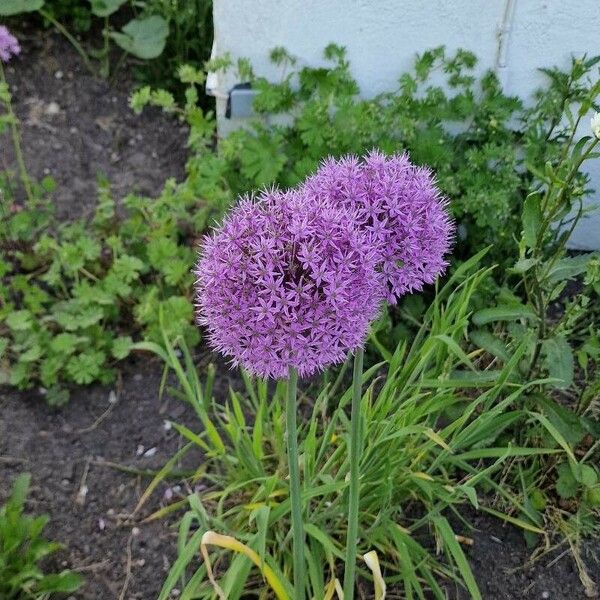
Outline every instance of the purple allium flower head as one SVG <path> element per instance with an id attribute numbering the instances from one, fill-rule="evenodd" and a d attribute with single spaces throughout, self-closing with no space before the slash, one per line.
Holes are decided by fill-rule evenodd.
<path id="1" fill-rule="evenodd" d="M 19 54 L 21 50 L 17 39 L 13 36 L 5 26 L 0 25 L 0 60 L 7 62 L 10 60 L 11 56 Z"/>
<path id="2" fill-rule="evenodd" d="M 292 365 L 303 377 L 344 360 L 348 352 L 363 345 L 370 322 L 377 314 L 382 298 L 381 275 L 376 272 L 376 256 L 365 236 L 358 231 L 346 210 L 312 202 L 298 191 L 284 192 L 274 190 L 264 192 L 256 199 L 244 198 L 230 213 L 219 228 L 204 239 L 196 272 L 198 322 L 207 327 L 211 345 L 255 375 L 284 378 Z"/>
<path id="3" fill-rule="evenodd" d="M 344 207 L 353 212 L 358 227 L 368 235 L 378 255 L 378 262 L 386 282 L 386 299 L 392 304 L 396 303 L 398 297 L 408 292 L 421 290 L 425 284 L 433 283 L 448 265 L 445 256 L 449 249 L 454 235 L 454 225 L 447 211 L 447 203 L 436 186 L 431 171 L 413 165 L 406 154 L 387 157 L 373 150 L 361 160 L 354 156 L 349 156 L 336 160 L 331 158 L 324 161 L 316 173 L 308 179 L 301 188 L 303 192 L 323 203 Z"/>

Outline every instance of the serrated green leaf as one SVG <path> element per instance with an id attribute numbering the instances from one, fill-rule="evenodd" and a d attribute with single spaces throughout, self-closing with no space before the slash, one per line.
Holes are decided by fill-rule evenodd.
<path id="1" fill-rule="evenodd" d="M 117 359 L 120 360 L 128 356 L 133 346 L 133 342 L 130 336 L 117 337 L 113 342 L 111 351 L 113 356 Z"/>
<path id="2" fill-rule="evenodd" d="M 86 385 L 93 382 L 99 376 L 105 360 L 105 354 L 100 351 L 88 351 L 72 357 L 69 360 L 66 367 L 69 375 L 74 382 L 81 385 Z"/>
<path id="3" fill-rule="evenodd" d="M 21 310 L 10 313 L 6 319 L 6 323 L 8 327 L 14 331 L 25 331 L 31 329 L 33 325 L 32 316 L 29 310 Z"/>

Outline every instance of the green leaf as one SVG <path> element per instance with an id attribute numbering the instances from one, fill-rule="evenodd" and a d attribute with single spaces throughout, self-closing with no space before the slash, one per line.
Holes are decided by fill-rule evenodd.
<path id="1" fill-rule="evenodd" d="M 577 481 L 581 483 L 585 487 L 589 488 L 593 487 L 597 484 L 598 480 L 598 474 L 592 466 L 584 464 L 578 464 L 574 474 Z"/>
<path id="2" fill-rule="evenodd" d="M 21 310 L 10 313 L 6 319 L 6 323 L 11 330 L 16 331 L 25 331 L 31 329 L 32 325 L 32 316 L 29 310 Z"/>
<path id="3" fill-rule="evenodd" d="M 91 10 L 93 14 L 99 17 L 105 17 L 109 16 L 118 10 L 121 6 L 127 2 L 127 0 L 90 0 L 91 6 Z"/>
<path id="4" fill-rule="evenodd" d="M 50 343 L 50 347 L 53 352 L 64 355 L 70 355 L 76 350 L 78 342 L 85 341 L 86 338 L 75 336 L 77 335 L 66 333 L 61 333 L 53 338 Z"/>
<path id="5" fill-rule="evenodd" d="M 515 321 L 523 318 L 532 320 L 536 318 L 535 312 L 529 306 L 514 304 L 509 305 L 502 305 L 492 308 L 483 309 L 476 312 L 472 318 L 473 323 L 479 326 L 492 322 L 501 321 Z"/>
<path id="6" fill-rule="evenodd" d="M 13 484 L 12 490 L 8 501 L 11 508 L 16 511 L 20 511 L 24 506 L 31 480 L 31 475 L 28 473 L 23 473 L 17 477 Z"/>
<path id="7" fill-rule="evenodd" d="M 490 354 L 499 358 L 504 362 L 509 362 L 510 356 L 503 341 L 489 332 L 484 330 L 470 331 L 469 336 L 472 342 Z"/>
<path id="8" fill-rule="evenodd" d="M 597 255 L 592 253 L 570 257 L 566 257 L 556 262 L 556 264 L 549 270 L 547 277 L 551 283 L 556 283 L 573 278 L 585 272 L 588 264 L 591 259 Z"/>
<path id="9" fill-rule="evenodd" d="M 162 269 L 162 267 L 168 265 L 177 254 L 177 245 L 175 241 L 167 237 L 161 236 L 151 240 L 147 247 L 148 258 L 152 267 L 158 270 Z"/>
<path id="10" fill-rule="evenodd" d="M 44 0 L 2 0 L 0 3 L 0 16 L 10 16 L 26 12 L 29 12 L 39 10 L 44 4 Z"/>
<path id="11" fill-rule="evenodd" d="M 112 32 L 111 36 L 121 48 L 139 58 L 144 59 L 150 59 L 158 57 L 164 49 L 169 31 L 167 22 L 162 16 L 154 15 L 149 17 L 132 20 L 123 27 L 122 32 Z"/>
<path id="12" fill-rule="evenodd" d="M 63 593 L 71 593 L 77 591 L 84 582 L 84 578 L 76 573 L 67 571 L 59 574 L 48 575 L 42 578 L 36 585 L 36 591 L 44 592 Z"/>
<path id="13" fill-rule="evenodd" d="M 101 368 L 105 360 L 105 356 L 103 352 L 99 351 L 89 351 L 73 357 L 67 362 L 67 372 L 74 382 L 81 385 L 85 385 L 93 382 L 100 374 Z"/>
<path id="14" fill-rule="evenodd" d="M 545 365 L 551 378 L 561 380 L 554 385 L 560 389 L 565 389 L 571 386 L 573 382 L 574 368 L 574 359 L 573 352 L 568 342 L 564 336 L 559 335 L 544 341 L 542 347 L 545 358 Z"/>
<path id="15" fill-rule="evenodd" d="M 116 277 L 127 283 L 130 283 L 138 278 L 140 273 L 144 268 L 144 263 L 139 258 L 128 255 L 123 255 L 114 261 L 112 268 L 112 271 Z"/>
<path id="16" fill-rule="evenodd" d="M 540 201 L 540 197 L 538 193 L 533 193 L 528 195 L 524 202 L 522 214 L 523 239 L 526 245 L 531 248 L 535 246 L 542 219 Z"/>
<path id="17" fill-rule="evenodd" d="M 565 499 L 573 498 L 577 495 L 579 486 L 568 463 L 562 463 L 557 467 L 558 477 L 556 484 L 556 491 L 559 496 Z"/>
<path id="18" fill-rule="evenodd" d="M 124 358 L 128 356 L 133 346 L 133 342 L 131 336 L 122 336 L 124 337 L 119 337 L 114 340 L 111 351 L 114 357 L 119 360 Z"/>
<path id="19" fill-rule="evenodd" d="M 445 547 L 449 554 L 454 560 L 472 599 L 473 600 L 482 600 L 482 597 L 468 562 L 463 552 L 449 523 L 444 517 L 437 516 L 432 518 L 433 523 L 439 533 Z"/>
<path id="20" fill-rule="evenodd" d="M 546 395 L 540 395 L 537 399 L 549 421 L 553 424 L 560 433 L 571 446 L 575 446 L 580 443 L 583 438 L 586 434 L 586 430 L 579 415 L 558 403 Z"/>

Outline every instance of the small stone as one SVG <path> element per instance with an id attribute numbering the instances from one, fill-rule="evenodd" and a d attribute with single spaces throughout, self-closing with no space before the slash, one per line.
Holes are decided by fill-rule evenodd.
<path id="1" fill-rule="evenodd" d="M 138 373 L 136 373 L 133 378 L 135 382 L 136 381 L 142 381 L 143 377 L 142 374 Z"/>
<path id="2" fill-rule="evenodd" d="M 165 431 L 169 431 L 172 429 L 172 425 L 171 421 L 167 420 L 165 420 L 163 426 L 163 427 Z"/>
<path id="3" fill-rule="evenodd" d="M 550 598 L 550 593 L 547 591 L 543 591 L 541 595 L 541 597 L 545 600 L 546 600 Z"/>
<path id="4" fill-rule="evenodd" d="M 57 70 L 54 75 L 56 79 L 60 80 L 61 79 L 63 78 L 64 74 L 61 70 Z"/>
<path id="5" fill-rule="evenodd" d="M 60 113 L 61 110 L 59 104 L 53 101 L 47 105 L 45 109 L 45 113 L 50 116 L 54 116 Z"/>
<path id="6" fill-rule="evenodd" d="M 136 456 L 140 456 L 144 454 L 145 450 L 145 449 L 143 445 L 139 444 L 137 447 L 136 452 Z"/>
<path id="7" fill-rule="evenodd" d="M 108 399 L 109 404 L 114 404 L 117 402 L 117 398 L 116 394 L 114 390 L 111 390 L 109 394 Z"/>
<path id="8" fill-rule="evenodd" d="M 100 531 L 104 531 L 106 527 L 106 523 L 104 519 L 102 518 L 101 517 L 98 521 L 98 527 Z"/>
<path id="9" fill-rule="evenodd" d="M 143 456 L 147 458 L 153 457 L 157 452 L 157 448 L 156 447 L 152 447 L 144 452 Z"/>
<path id="10" fill-rule="evenodd" d="M 153 150 L 151 154 L 152 158 L 157 159 L 158 157 L 157 153 L 158 152 L 154 151 Z"/>
<path id="11" fill-rule="evenodd" d="M 69 130 L 71 134 L 76 134 L 78 133 L 78 129 L 76 127 L 72 126 Z"/>
<path id="12" fill-rule="evenodd" d="M 134 536 L 138 536 L 140 533 L 140 529 L 137 527 L 133 527 L 131 531 L 131 534 Z"/>
<path id="13" fill-rule="evenodd" d="M 49 175 L 50 173 L 50 169 L 46 167 L 46 168 L 43 169 L 44 176 L 45 175 Z"/>

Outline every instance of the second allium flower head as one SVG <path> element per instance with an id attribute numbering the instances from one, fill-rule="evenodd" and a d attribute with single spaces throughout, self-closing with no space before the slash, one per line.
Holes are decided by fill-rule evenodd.
<path id="1" fill-rule="evenodd" d="M 385 280 L 385 296 L 388 303 L 395 304 L 399 297 L 409 292 L 422 290 L 425 284 L 431 284 L 446 269 L 447 263 L 445 256 L 450 247 L 454 232 L 454 226 L 447 212 L 447 203 L 438 190 L 431 172 L 427 169 L 414 166 L 406 154 L 387 157 L 374 150 L 361 160 L 354 156 L 326 160 L 316 174 L 308 178 L 303 187 L 305 193 L 321 201 L 344 207 L 353 212 L 356 225 L 366 234 L 378 256 L 378 261 Z"/>
<path id="2" fill-rule="evenodd" d="M 295 367 L 301 375 L 308 375 L 345 359 L 347 353 L 362 346 L 369 327 L 384 299 L 394 304 L 400 295 L 432 283 L 447 265 L 445 255 L 449 248 L 454 229 L 441 196 L 429 171 L 414 167 L 405 155 L 387 158 L 373 151 L 363 160 L 353 157 L 325 161 L 318 172 L 297 189 L 286 193 L 277 191 L 265 192 L 256 200 L 244 199 L 226 218 L 222 226 L 205 240 L 196 272 L 199 322 L 207 327 L 211 345 L 255 375 L 282 378 L 287 376 L 289 367 Z"/>
<path id="3" fill-rule="evenodd" d="M 286 192 L 273 191 L 263 193 L 257 200 L 245 199 L 231 212 L 217 231 L 205 240 L 196 272 L 200 323 L 206 325 L 211 345 L 255 375 L 277 378 L 287 377 L 290 366 L 296 368 L 301 375 L 309 375 L 331 364 L 342 362 L 348 353 L 363 344 L 370 322 L 376 317 L 381 299 L 380 275 L 376 272 L 376 257 L 365 236 L 357 230 L 350 215 L 343 209 L 320 204 L 297 191 Z"/>

